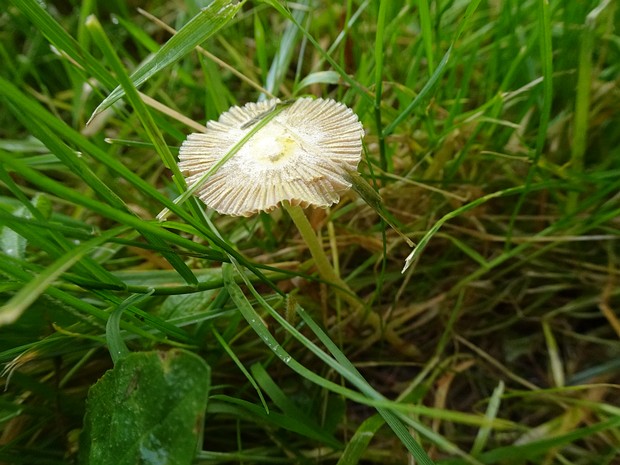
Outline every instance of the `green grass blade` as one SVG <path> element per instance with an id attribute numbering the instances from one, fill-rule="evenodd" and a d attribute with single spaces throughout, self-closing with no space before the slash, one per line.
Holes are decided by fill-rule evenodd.
<path id="1" fill-rule="evenodd" d="M 262 388 L 281 411 L 288 417 L 303 425 L 304 429 L 310 431 L 314 431 L 314 436 L 323 443 L 337 449 L 341 449 L 343 445 L 331 435 L 327 434 L 321 426 L 304 412 L 286 395 L 269 375 L 262 364 L 257 363 L 252 365 L 251 369 L 253 375 Z"/>
<path id="2" fill-rule="evenodd" d="M 526 192 L 524 191 L 540 190 L 552 187 L 556 183 L 550 182 L 529 186 L 519 186 L 492 193 L 481 197 L 459 208 L 448 213 L 438 220 L 424 235 L 413 250 L 406 259 L 402 272 L 406 271 L 409 267 L 418 257 L 427 245 L 430 240 L 446 222 L 492 199 L 496 198 Z"/>
<path id="3" fill-rule="evenodd" d="M 463 452 L 455 445 L 440 435 L 416 421 L 408 415 L 402 415 L 400 405 L 389 401 L 386 405 L 377 405 L 377 410 L 408 450 L 422 464 L 434 464 L 430 458 L 409 432 L 405 425 L 409 426 L 428 438 L 445 450 L 462 457 L 470 464 L 480 464 L 477 460 Z M 342 375 L 371 399 L 384 400 L 383 396 L 374 389 L 362 376 L 355 367 L 329 337 L 312 319 L 302 307 L 298 306 L 297 311 L 304 321 L 324 345 L 344 370 Z M 420 411 L 426 409 L 414 406 L 410 411 Z M 295 337 L 302 337 L 293 329 L 289 329 Z M 402 410 L 409 410 L 405 405 Z"/>
<path id="4" fill-rule="evenodd" d="M 265 87 L 271 94 L 276 94 L 286 75 L 295 51 L 299 38 L 299 29 L 296 25 L 302 23 L 307 16 L 307 11 L 303 8 L 292 13 L 289 19 L 291 21 L 286 27 L 281 36 L 275 56 L 267 74 L 265 82 Z"/>
<path id="5" fill-rule="evenodd" d="M 34 120 L 40 121 L 40 127 L 47 127 L 56 134 L 61 135 L 63 140 L 75 145 L 82 153 L 91 157 L 108 168 L 116 175 L 124 179 L 145 194 L 163 204 L 168 205 L 174 210 L 174 206 L 170 200 L 158 191 L 154 186 L 143 179 L 118 160 L 113 157 L 75 130 L 56 117 L 31 98 L 27 96 L 18 88 L 10 82 L 0 77 L 0 96 L 4 98 L 27 117 Z M 178 209 L 175 213 L 183 215 Z M 116 201 L 112 201 L 113 206 Z"/>
<path id="6" fill-rule="evenodd" d="M 620 425 L 620 417 L 616 416 L 604 421 L 580 428 L 576 429 L 572 432 L 520 445 L 501 447 L 485 453 L 478 458 L 484 464 L 494 464 L 513 461 L 516 456 L 521 460 L 528 460 L 534 463 L 538 463 L 546 453 L 551 450 L 580 440 L 604 431 L 613 430 Z M 461 460 L 447 460 L 442 462 L 443 465 L 459 465 L 465 463 Z"/>
<path id="7" fill-rule="evenodd" d="M 538 0 L 538 17 L 537 28 L 539 40 L 539 51 L 542 65 L 543 91 L 535 149 L 525 182 L 526 187 L 532 183 L 538 170 L 538 163 L 542 156 L 545 143 L 547 139 L 553 99 L 553 60 L 552 37 L 550 13 L 550 6 L 548 0 Z M 512 231 L 516 217 L 519 214 L 529 190 L 524 190 L 518 199 L 512 214 L 512 217 L 509 225 L 508 238 L 512 235 Z M 511 244 L 509 239 L 504 247 L 508 248 Z"/>
<path id="8" fill-rule="evenodd" d="M 173 172 L 173 178 L 179 190 L 184 189 L 184 183 L 180 172 L 173 156 L 146 105 L 142 100 L 137 90 L 126 72 L 109 39 L 105 33 L 96 17 L 91 15 L 87 19 L 86 26 L 93 38 L 104 55 L 108 63 L 115 73 L 120 83 L 120 87 L 126 96 L 129 102 L 132 106 L 145 130 L 147 135 L 165 166 Z"/>
<path id="9" fill-rule="evenodd" d="M 314 38 L 299 22 L 289 10 L 281 4 L 279 0 L 260 0 L 270 5 L 275 9 L 283 16 L 292 22 L 304 35 L 308 40 L 322 56 L 334 69 L 344 81 L 351 85 L 358 93 L 362 97 L 369 101 L 367 102 L 372 102 L 373 98 L 367 90 L 365 89 L 342 68 L 323 48 Z"/>
<path id="10" fill-rule="evenodd" d="M 124 341 L 120 331 L 121 327 L 120 324 L 123 312 L 130 306 L 138 303 L 147 298 L 152 294 L 152 290 L 145 294 L 132 295 L 123 301 L 111 314 L 106 325 L 106 339 L 111 357 L 114 364 L 119 360 L 131 354 Z"/>
<path id="11" fill-rule="evenodd" d="M 382 135 L 386 137 L 392 134 L 398 125 L 408 118 L 415 108 L 421 104 L 423 100 L 427 97 L 433 89 L 446 70 L 455 44 L 465 28 L 469 23 L 481 0 L 475 0 L 469 3 L 465 14 L 460 24 L 459 28 L 448 49 L 437 67 L 421 90 L 406 108 L 398 116 L 394 121 L 383 130 Z"/>
<path id="12" fill-rule="evenodd" d="M 168 231 L 158 222 L 142 220 L 134 215 L 120 211 L 106 204 L 84 196 L 63 185 L 44 176 L 28 167 L 20 161 L 0 151 L 0 161 L 43 189 L 60 198 L 65 199 L 88 208 L 97 213 L 111 219 L 132 227 L 141 232 L 157 236 L 163 241 L 166 241 L 197 252 L 202 251 L 208 252 L 210 249 L 193 241 L 184 238 Z"/>
<path id="13" fill-rule="evenodd" d="M 268 330 L 257 318 L 254 310 L 232 278 L 232 265 L 225 264 L 223 268 L 224 280 L 228 283 L 227 290 L 248 322 L 270 349 L 290 367 L 309 379 L 337 392 L 346 392 L 350 398 L 360 398 L 360 396 L 352 393 L 335 384 L 320 378 L 308 370 L 291 357 L 275 340 Z M 270 314 L 295 337 L 302 341 L 317 356 L 363 392 L 362 401 L 367 404 L 367 399 L 391 405 L 366 382 L 348 360 L 339 352 L 341 358 L 340 362 L 344 360 L 346 365 L 335 360 L 326 354 L 308 339 L 300 333 L 268 305 L 254 289 L 250 282 L 245 277 L 244 280 L 254 295 L 264 308 L 271 310 Z M 376 406 L 379 412 L 405 446 L 422 465 L 433 465 L 433 462 L 411 435 L 400 418 L 389 409 L 384 406 Z M 325 334 L 318 331 L 318 327 L 314 325 L 315 334 Z M 325 335 L 322 343 L 331 342 Z M 459 450 L 453 447 L 449 448 L 453 451 Z M 312 322 L 308 318 L 307 323 Z M 332 348 L 336 346 L 329 344 Z"/>
<path id="14" fill-rule="evenodd" d="M 298 422 L 296 418 L 272 410 L 268 414 L 262 407 L 235 397 L 220 395 L 213 395 L 210 399 L 214 402 L 208 406 L 208 413 L 212 414 L 219 413 L 226 413 L 234 415 L 244 419 L 264 423 L 271 427 L 280 428 L 295 432 L 300 435 L 311 439 L 320 443 L 324 443 L 327 439 L 327 444 L 331 445 L 331 440 L 319 431 L 307 427 L 304 423 Z"/>
<path id="15" fill-rule="evenodd" d="M 265 410 L 266 415 L 270 413 L 269 408 L 260 387 L 254 378 L 239 359 L 233 350 L 226 341 L 213 326 L 212 333 L 218 342 L 222 347 L 228 355 L 234 362 L 237 367 L 243 374 L 250 383 L 256 392 Z"/>
<path id="16" fill-rule="evenodd" d="M 110 230 L 96 238 L 79 245 L 56 261 L 43 272 L 27 284 L 4 305 L 0 309 L 0 326 L 6 325 L 15 322 L 32 303 L 58 278 L 81 258 L 98 246 L 105 243 L 111 238 L 121 233 L 126 228 L 116 228 Z"/>
<path id="17" fill-rule="evenodd" d="M 382 170 L 388 172 L 392 172 L 391 164 L 388 160 L 386 152 L 385 140 L 385 136 L 383 132 L 381 105 L 383 98 L 383 75 L 384 57 L 385 27 L 387 11 L 389 2 L 380 2 L 377 23 L 377 30 L 375 40 L 375 95 L 374 110 L 376 131 L 379 136 L 379 147 L 380 165 Z"/>
<path id="18" fill-rule="evenodd" d="M 104 182 L 95 174 L 80 156 L 79 154 L 69 148 L 65 143 L 48 128 L 35 119 L 31 119 L 24 116 L 20 109 L 14 107 L 13 112 L 24 125 L 34 135 L 49 148 L 50 151 L 73 173 L 77 175 L 96 193 L 110 205 L 123 210 L 127 209 L 126 205 L 120 197 Z"/>
<path id="19" fill-rule="evenodd" d="M 495 419 L 497 415 L 501 402 L 505 387 L 504 382 L 500 381 L 498 385 L 494 390 L 488 405 L 485 416 L 490 419 Z M 479 456 L 483 450 L 489 439 L 491 432 L 491 428 L 488 426 L 482 426 L 478 431 L 472 447 L 471 454 L 473 456 Z"/>
<path id="20" fill-rule="evenodd" d="M 365 451 L 375 434 L 386 421 L 379 415 L 373 415 L 364 421 L 357 429 L 354 435 L 349 441 L 338 462 L 337 465 L 357 465 L 360 461 Z"/>
<path id="21" fill-rule="evenodd" d="M 241 263 L 260 277 L 262 276 L 259 270 L 254 266 L 229 244 L 202 223 L 200 221 L 204 215 L 193 198 L 191 206 L 194 217 L 184 210 L 176 206 L 171 200 L 166 197 L 154 186 L 143 179 L 118 160 L 111 156 L 78 132 L 68 126 L 19 90 L 16 86 L 0 77 L 0 96 L 12 103 L 32 119 L 40 120 L 42 124 L 59 134 L 66 140 L 74 144 L 84 153 L 92 157 L 145 194 L 154 199 L 194 227 L 211 242 L 234 257 Z M 80 196 L 75 198 L 82 200 Z M 65 188 L 61 190 L 68 192 Z"/>
<path id="22" fill-rule="evenodd" d="M 87 27 L 106 58 L 114 70 L 117 77 L 121 83 L 121 87 L 135 110 L 156 150 L 160 156 L 165 166 L 173 172 L 173 178 L 180 192 L 184 189 L 185 183 L 174 159 L 162 135 L 137 91 L 125 71 L 109 40 L 103 31 L 99 23 L 93 15 L 87 19 Z M 189 284 L 198 284 L 197 279 L 182 259 L 176 253 L 169 253 L 162 250 L 162 254 L 169 262 Z M 156 246 L 162 246 L 165 244 L 155 236 L 146 235 L 147 239 Z"/>
<path id="23" fill-rule="evenodd" d="M 579 46 L 578 74 L 575 101 L 574 125 L 570 158 L 570 171 L 578 176 L 584 171 L 584 158 L 588 142 L 587 138 L 591 101 L 591 94 L 594 83 L 592 69 L 597 25 L 601 15 L 610 4 L 612 0 L 604 0 L 586 16 L 586 23 L 581 33 L 581 38 Z M 575 211 L 578 201 L 578 192 L 571 192 L 567 200 L 566 210 L 570 213 Z"/>
<path id="24" fill-rule="evenodd" d="M 302 89 L 308 86 L 316 84 L 328 84 L 335 85 L 340 82 L 340 76 L 334 71 L 320 71 L 309 74 L 300 81 L 295 87 L 294 93 L 297 94 Z"/>
<path id="25" fill-rule="evenodd" d="M 428 63 L 429 73 L 432 75 L 435 69 L 433 46 L 433 39 L 434 37 L 432 29 L 432 22 L 429 3 L 428 0 L 418 0 L 418 6 L 420 18 L 422 42 L 423 41 L 426 58 Z"/>
<path id="26" fill-rule="evenodd" d="M 87 51 L 83 49 L 79 43 L 65 31 L 43 7 L 40 3 L 35 0 L 11 0 L 18 9 L 41 31 L 56 49 L 66 54 L 74 61 L 83 68 L 89 72 L 107 87 L 113 87 L 114 83 L 114 79 L 105 69 L 100 62 Z"/>
<path id="27" fill-rule="evenodd" d="M 179 60 L 222 28 L 236 15 L 245 1 L 234 3 L 229 0 L 215 0 L 195 16 L 169 40 L 164 44 L 154 57 L 137 69 L 131 76 L 132 83 L 135 87 L 139 87 L 156 73 Z M 121 98 L 125 93 L 122 87 L 118 86 L 106 97 L 93 113 L 91 119 Z"/>

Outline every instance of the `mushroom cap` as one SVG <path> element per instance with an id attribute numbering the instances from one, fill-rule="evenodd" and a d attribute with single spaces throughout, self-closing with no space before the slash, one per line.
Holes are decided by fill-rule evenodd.
<path id="1" fill-rule="evenodd" d="M 285 200 L 294 205 L 327 207 L 339 201 L 339 194 L 352 186 L 346 173 L 356 170 L 361 158 L 363 127 L 354 112 L 345 105 L 330 99 L 301 98 L 285 108 L 247 140 L 242 147 L 200 186 L 195 193 L 205 204 L 221 214 L 237 216 L 250 216 L 260 211 L 271 211 Z M 256 103 L 249 103 L 242 107 L 233 107 L 221 115 L 218 121 L 209 121 L 205 133 L 191 133 L 181 146 L 179 154 L 179 167 L 186 177 L 190 187 L 227 154 L 254 126 L 247 123 L 264 115 L 278 103 L 278 98 Z"/>

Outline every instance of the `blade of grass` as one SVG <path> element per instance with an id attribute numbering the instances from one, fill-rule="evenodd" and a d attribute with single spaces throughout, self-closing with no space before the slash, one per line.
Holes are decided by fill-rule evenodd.
<path id="1" fill-rule="evenodd" d="M 426 97 L 433 89 L 445 71 L 451 56 L 452 51 L 461 34 L 472 18 L 473 14 L 479 5 L 481 0 L 475 0 L 470 2 L 464 15 L 456 34 L 453 38 L 451 44 L 433 73 L 418 95 L 412 101 L 399 115 L 393 122 L 384 129 L 382 133 L 384 137 L 391 135 L 399 124 L 401 124 Z"/>
<path id="2" fill-rule="evenodd" d="M 144 128 L 149 139 L 164 164 L 173 174 L 173 180 L 179 191 L 185 190 L 185 183 L 175 160 L 154 120 L 126 72 L 109 39 L 103 30 L 100 23 L 95 16 L 92 15 L 87 18 L 86 26 L 111 67 L 114 71 L 120 83 L 120 86 L 132 106 Z"/>
<path id="3" fill-rule="evenodd" d="M 137 69 L 131 76 L 132 85 L 137 88 L 155 74 L 171 64 L 175 63 L 226 25 L 236 14 L 245 2 L 245 0 L 235 3 L 225 0 L 215 0 L 195 16 L 170 39 L 160 49 L 152 58 Z M 91 120 L 98 114 L 110 106 L 124 95 L 126 91 L 119 85 L 108 95 L 96 109 L 90 119 Z"/>
<path id="4" fill-rule="evenodd" d="M 544 147 L 548 134 L 548 130 L 553 100 L 553 55 L 550 7 L 548 0 L 537 0 L 538 16 L 537 29 L 539 40 L 539 50 L 542 69 L 542 75 L 543 79 L 542 86 L 542 105 L 540 112 L 535 149 L 524 184 L 526 187 L 530 186 L 538 169 L 539 161 L 543 153 Z M 529 192 L 526 188 L 520 195 L 513 210 L 507 233 L 507 240 L 505 244 L 505 249 L 510 248 L 510 239 L 516 218 L 522 207 Z"/>
<path id="5" fill-rule="evenodd" d="M 386 154 L 385 137 L 383 130 L 381 107 L 383 96 L 383 76 L 384 58 L 385 26 L 387 9 L 391 2 L 379 2 L 379 10 L 377 22 L 377 30 L 375 38 L 375 95 L 374 110 L 376 131 L 379 136 L 379 146 L 380 166 L 383 171 L 388 172 L 392 172 L 393 170 Z"/>
<path id="6" fill-rule="evenodd" d="M 295 25 L 302 23 L 307 16 L 307 10 L 301 2 L 302 8 L 296 9 L 289 19 L 290 20 L 281 36 L 275 56 L 267 74 L 265 82 L 265 88 L 272 94 L 277 92 L 281 85 L 288 71 L 299 37 L 299 28 Z"/>
<path id="7" fill-rule="evenodd" d="M 80 158 L 79 154 L 72 150 L 65 144 L 51 131 L 48 128 L 29 118 L 21 112 L 19 108 L 12 108 L 13 112 L 23 125 L 39 140 L 73 173 L 80 177 L 84 182 L 88 186 L 103 199 L 108 203 L 116 208 L 123 209 L 127 209 L 126 205 L 120 197 L 105 183 L 98 177 L 94 173 L 86 163 Z"/>
<path id="8" fill-rule="evenodd" d="M 11 0 L 17 9 L 25 16 L 36 26 L 37 30 L 41 31 L 50 42 L 57 50 L 66 54 L 75 62 L 90 73 L 106 86 L 110 88 L 114 86 L 114 79 L 98 60 L 91 55 L 88 51 L 83 49 L 79 43 L 64 30 L 61 26 L 43 7 L 43 5 L 35 0 Z"/>
<path id="9" fill-rule="evenodd" d="M 185 183 L 182 175 L 159 129 L 126 72 L 120 60 L 96 17 L 92 15 L 87 18 L 86 26 L 119 80 L 122 89 L 133 107 L 145 130 L 165 166 L 173 172 L 173 180 L 181 193 L 185 188 Z M 183 260 L 176 253 L 169 253 L 162 249 L 161 253 L 186 281 L 189 284 L 198 284 L 197 279 Z M 146 236 L 155 245 L 164 245 L 157 237 Z"/>
<path id="10" fill-rule="evenodd" d="M 325 353 L 306 337 L 300 333 L 270 306 L 254 288 L 248 280 L 244 278 L 245 283 L 262 307 L 266 309 L 272 317 L 292 335 L 300 341 L 317 356 L 360 390 L 363 396 L 357 394 L 336 384 L 319 377 L 305 368 L 289 355 L 277 342 L 261 322 L 250 304 L 239 287 L 232 278 L 232 265 L 224 264 L 223 269 L 224 280 L 228 283 L 227 290 L 248 322 L 271 350 L 292 369 L 308 379 L 326 388 L 342 394 L 346 393 L 347 397 L 376 407 L 379 412 L 403 444 L 421 464 L 432 465 L 433 463 L 421 447 L 413 438 L 404 424 L 411 426 L 440 445 L 444 449 L 461 456 L 470 463 L 475 464 L 480 463 L 437 434 L 417 423 L 405 415 L 397 414 L 391 411 L 399 405 L 388 401 L 371 387 L 328 337 L 303 311 L 301 307 L 297 307 L 298 312 L 314 332 L 336 357 L 336 360 Z"/>
<path id="11" fill-rule="evenodd" d="M 347 74 L 345 70 L 332 58 L 314 38 L 300 23 L 288 9 L 277 0 L 260 0 L 270 5 L 286 18 L 292 22 L 304 35 L 308 40 L 330 65 L 336 70 L 343 80 L 349 84 L 353 88 L 364 98 L 370 103 L 374 100 L 369 91 L 363 88 L 357 81 Z"/>
<path id="12" fill-rule="evenodd" d="M 3 166 L 0 166 L 0 179 L 5 185 L 22 204 L 30 212 L 31 218 L 26 219 L 6 214 L 0 211 L 0 218 L 5 217 L 6 225 L 13 228 L 21 228 L 20 235 L 27 239 L 32 235 L 42 233 L 49 234 L 54 241 L 65 251 L 71 250 L 74 246 L 65 235 L 68 231 L 60 226 L 52 223 L 23 193 L 6 171 Z M 98 263 L 90 257 L 83 257 L 78 266 L 85 269 L 96 279 L 103 283 L 107 283 L 122 289 L 124 287 L 122 283 Z M 54 252 L 48 245 L 45 249 L 50 255 L 56 258 L 60 256 L 60 252 L 57 248 Z M 85 238 L 92 237 L 92 236 L 86 234 Z M 76 232 L 72 227 L 71 232 Z"/>
<path id="13" fill-rule="evenodd" d="M 549 360 L 551 371 L 553 381 L 556 387 L 563 387 L 565 384 L 565 377 L 562 359 L 560 353 L 557 341 L 551 329 L 550 322 L 546 319 L 542 321 L 543 332 L 547 347 L 547 351 L 549 356 Z"/>
<path id="14" fill-rule="evenodd" d="M 570 172 L 580 175 L 584 168 L 584 157 L 586 149 L 590 107 L 590 95 L 593 84 L 592 64 L 597 23 L 598 18 L 611 2 L 611 0 L 604 0 L 586 16 L 585 26 L 581 32 L 581 39 L 579 43 L 578 77 L 576 90 L 574 120 L 570 159 Z M 578 192 L 572 192 L 567 196 L 566 211 L 570 213 L 574 211 L 578 202 Z"/>
<path id="15" fill-rule="evenodd" d="M 488 419 L 496 419 L 500 405 L 502 396 L 504 392 L 504 382 L 500 380 L 499 384 L 494 390 L 490 399 L 485 415 Z M 470 453 L 473 456 L 479 456 L 483 450 L 488 441 L 491 430 L 490 426 L 482 426 L 478 431 Z"/>
<path id="16" fill-rule="evenodd" d="M 18 237 L 23 239 L 25 244 L 43 251 L 52 259 L 59 259 L 63 254 L 75 249 L 75 243 L 63 237 L 61 233 L 54 231 L 45 222 L 34 228 L 31 220 L 0 212 L 0 219 L 5 219 L 5 227 L 13 231 Z M 104 287 L 115 290 L 126 290 L 126 285 L 89 256 L 81 258 L 74 268 L 80 274 L 66 273 L 64 278 L 70 282 L 87 287 L 91 286 Z M 83 236 L 80 240 L 86 240 L 98 237 L 97 234 Z"/>
<path id="17" fill-rule="evenodd" d="M 459 208 L 448 213 L 438 220 L 424 235 L 413 250 L 406 259 L 404 267 L 402 271 L 404 273 L 409 267 L 419 256 L 427 245 L 430 240 L 445 223 L 461 214 L 474 208 L 492 199 L 505 196 L 521 193 L 528 191 L 538 190 L 550 188 L 559 183 L 551 182 L 544 182 L 536 185 L 526 186 L 519 186 L 495 192 L 481 197 Z"/>
<path id="18" fill-rule="evenodd" d="M 482 454 L 478 459 L 485 464 L 493 464 L 513 461 L 516 456 L 521 460 L 533 460 L 542 456 L 550 450 L 554 448 L 564 446 L 604 431 L 611 430 L 620 426 L 620 415 L 592 425 L 579 428 L 569 433 L 520 445 L 501 447 Z M 442 461 L 442 465 L 458 465 L 466 463 L 462 460 L 450 460 Z M 536 459 L 534 463 L 539 462 Z"/>
<path id="19" fill-rule="evenodd" d="M 471 464 L 479 464 L 478 461 L 461 450 L 442 436 L 426 427 L 409 416 L 403 414 L 398 410 L 399 404 L 390 402 L 388 407 L 377 407 L 377 410 L 401 441 L 420 463 L 433 463 L 420 446 L 405 427 L 407 425 L 433 441 L 443 449 L 460 456 L 467 462 Z M 302 307 L 297 306 L 297 311 L 307 325 L 325 346 L 339 364 L 354 375 L 353 378 L 346 378 L 370 398 L 380 400 L 386 399 L 371 387 L 354 366 L 329 337 L 312 319 Z M 288 328 L 295 337 L 306 339 L 292 327 Z M 418 412 L 429 410 L 422 406 L 416 406 L 411 409 Z M 438 412 L 434 412 L 436 418 Z"/>
<path id="20" fill-rule="evenodd" d="M 24 286 L 5 304 L 0 309 L 0 326 L 8 325 L 16 321 L 23 313 L 40 295 L 44 293 L 49 286 L 81 258 L 98 246 L 107 242 L 110 238 L 122 233 L 127 228 L 123 227 L 118 227 L 109 230 L 94 239 L 88 241 L 76 247 L 62 256 L 34 279 Z"/>
<path id="21" fill-rule="evenodd" d="M 20 161 L 0 150 L 0 161 L 17 172 L 26 179 L 48 192 L 58 197 L 88 208 L 107 218 L 132 227 L 139 231 L 157 236 L 161 239 L 197 252 L 204 251 L 208 253 L 210 249 L 202 245 L 167 231 L 159 222 L 143 220 L 132 214 L 120 211 L 102 202 L 86 197 L 75 191 L 33 170 Z"/>
<path id="22" fill-rule="evenodd" d="M 424 46 L 426 58 L 428 63 L 429 72 L 432 76 L 435 68 L 434 62 L 432 24 L 430 9 L 428 0 L 418 0 L 418 8 L 420 17 L 421 35 Z"/>
<path id="23" fill-rule="evenodd" d="M 254 378 L 239 359 L 233 350 L 226 341 L 213 326 L 211 329 L 213 334 L 218 342 L 233 361 L 237 367 L 243 374 L 248 381 L 252 386 L 256 392 L 262 404 L 266 414 L 269 415 L 270 411 L 268 406 L 264 397 L 261 389 Z"/>
<path id="24" fill-rule="evenodd" d="M 258 91 L 264 93 L 270 97 L 275 97 L 264 88 L 234 67 L 201 47 L 197 45 L 196 50 L 201 54 L 225 70 L 230 72 L 249 85 Z M 138 8 L 137 11 L 144 16 L 165 30 L 172 34 L 177 34 L 176 30 L 145 10 Z M 260 46 L 257 42 L 257 53 L 260 53 Z"/>
<path id="25" fill-rule="evenodd" d="M 381 428 L 385 421 L 380 415 L 376 414 L 365 420 L 357 429 L 353 436 L 347 443 L 346 447 L 336 465 L 357 465 L 360 461 L 364 452 L 377 431 Z"/>
<path id="26" fill-rule="evenodd" d="M 189 199 L 193 217 L 183 209 L 179 208 L 151 184 L 143 179 L 119 161 L 104 151 L 81 134 L 68 126 L 62 121 L 47 111 L 31 98 L 24 95 L 21 90 L 0 76 L 0 96 L 13 103 L 19 110 L 28 114 L 31 119 L 38 120 L 68 141 L 76 145 L 83 153 L 91 156 L 97 161 L 101 163 L 142 192 L 160 203 L 185 221 L 193 226 L 212 243 L 233 257 L 269 285 L 269 282 L 258 269 L 222 238 L 215 233 L 205 222 L 204 214 L 194 199 Z"/>
<path id="27" fill-rule="evenodd" d="M 106 326 L 106 339 L 112 360 L 115 365 L 122 358 L 126 357 L 130 352 L 124 341 L 120 331 L 120 324 L 123 312 L 130 306 L 134 305 L 149 297 L 152 293 L 152 291 L 145 294 L 132 295 L 126 299 L 113 310 L 108 319 Z"/>
<path id="28" fill-rule="evenodd" d="M 323 428 L 315 421 L 300 409 L 279 387 L 269 375 L 261 363 L 254 363 L 251 368 L 252 373 L 264 391 L 265 391 L 280 410 L 288 417 L 303 425 L 308 431 L 314 431 L 315 436 L 323 443 L 337 449 L 342 449 L 342 444 L 331 435 L 325 432 Z"/>
<path id="29" fill-rule="evenodd" d="M 263 423 L 272 427 L 281 428 L 298 433 L 302 436 L 323 443 L 326 438 L 319 431 L 309 428 L 295 418 L 275 411 L 265 412 L 264 408 L 253 403 L 234 397 L 216 394 L 211 396 L 207 414 L 226 413 L 251 421 Z M 289 458 L 288 463 L 291 463 Z"/>

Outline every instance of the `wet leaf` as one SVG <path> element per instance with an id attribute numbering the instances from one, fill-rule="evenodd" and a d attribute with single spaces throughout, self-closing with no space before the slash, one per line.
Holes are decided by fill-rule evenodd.
<path id="1" fill-rule="evenodd" d="M 133 353 L 119 360 L 113 369 L 107 372 L 89 391 L 84 429 L 81 436 L 80 463 L 91 465 L 179 465 L 190 464 L 194 459 L 202 434 L 202 424 L 210 382 L 210 369 L 200 357 L 182 350 L 176 349 L 166 352 L 149 352 Z"/>

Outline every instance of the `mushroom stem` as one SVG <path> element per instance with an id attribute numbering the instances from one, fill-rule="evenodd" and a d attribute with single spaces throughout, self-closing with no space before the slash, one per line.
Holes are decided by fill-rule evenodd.
<path id="1" fill-rule="evenodd" d="M 320 277 L 327 282 L 336 286 L 336 292 L 353 306 L 359 307 L 360 303 L 355 296 L 355 294 L 336 272 L 329 261 L 312 227 L 305 214 L 300 206 L 293 206 L 287 201 L 283 201 L 282 204 L 292 219 L 309 249 L 319 273 Z"/>

